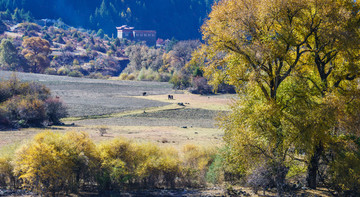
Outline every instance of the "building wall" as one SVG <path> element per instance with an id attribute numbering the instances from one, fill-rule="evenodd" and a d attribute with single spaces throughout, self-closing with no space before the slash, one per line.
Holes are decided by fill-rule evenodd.
<path id="1" fill-rule="evenodd" d="M 118 30 L 117 33 L 117 37 L 121 39 L 125 39 L 124 38 L 131 40 L 133 38 L 132 31 L 130 30 Z"/>
<path id="2" fill-rule="evenodd" d="M 117 28 L 117 37 L 121 39 L 125 39 L 132 40 L 136 42 L 140 42 L 145 41 L 147 45 L 152 46 L 156 45 L 156 31 L 148 30 L 139 30 L 127 29 L 123 29 Z"/>
<path id="3" fill-rule="evenodd" d="M 133 34 L 134 41 L 138 42 L 145 41 L 147 45 L 155 45 L 156 43 L 156 31 L 145 31 L 139 30 L 135 30 L 134 29 Z"/>

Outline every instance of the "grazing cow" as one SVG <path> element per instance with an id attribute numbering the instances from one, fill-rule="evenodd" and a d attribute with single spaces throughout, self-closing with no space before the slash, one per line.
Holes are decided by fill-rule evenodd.
<path id="1" fill-rule="evenodd" d="M 173 100 L 173 95 L 168 95 L 168 100 Z"/>
<path id="2" fill-rule="evenodd" d="M 142 94 L 143 96 L 147 96 L 145 95 L 148 93 L 144 92 Z"/>

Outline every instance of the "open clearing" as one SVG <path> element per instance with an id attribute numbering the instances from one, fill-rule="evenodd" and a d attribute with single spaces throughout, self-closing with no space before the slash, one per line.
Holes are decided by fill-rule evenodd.
<path id="1" fill-rule="evenodd" d="M 14 131 L 4 131 L 0 132 L 0 147 L 14 143 L 18 144 L 22 144 L 24 140 L 28 140 L 37 133 L 46 130 L 52 130 L 60 132 L 64 132 L 72 130 L 87 132 L 96 142 L 112 139 L 116 137 L 124 137 L 139 141 L 151 141 L 156 143 L 175 146 L 179 147 L 188 143 L 207 145 L 212 146 L 221 145 L 223 132 L 216 125 L 216 118 L 219 113 L 226 113 L 229 107 L 227 107 L 234 95 L 217 95 L 205 96 L 195 95 L 173 90 L 171 84 L 158 82 L 124 81 L 77 78 L 26 73 L 15 73 L 18 79 L 24 81 L 35 81 L 45 85 L 50 88 L 53 96 L 59 96 L 68 108 L 69 113 L 69 117 L 63 120 L 66 126 L 56 126 L 44 129 L 31 128 Z M 13 73 L 5 71 L 0 71 L 0 80 L 9 79 Z M 105 136 L 100 136 L 99 127 L 107 128 Z M 174 100 L 168 100 L 169 93 L 174 96 Z M 143 92 L 146 92 L 146 96 L 142 96 Z"/>

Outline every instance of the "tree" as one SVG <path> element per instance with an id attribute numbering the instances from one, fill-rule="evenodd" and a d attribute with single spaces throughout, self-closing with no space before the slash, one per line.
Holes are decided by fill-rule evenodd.
<path id="1" fill-rule="evenodd" d="M 113 43 L 116 47 L 120 47 L 121 45 L 120 39 L 118 37 L 116 38 L 115 39 Z"/>
<path id="2" fill-rule="evenodd" d="M 331 97 L 336 96 L 348 101 L 344 106 L 352 105 L 357 102 L 357 84 L 356 79 L 358 79 L 360 71 L 359 62 L 359 40 L 360 36 L 358 32 L 359 24 L 359 3 L 352 1 L 318 1 L 312 4 L 313 9 L 317 11 L 311 14 L 312 21 L 316 26 L 312 34 L 310 39 L 307 40 L 306 45 L 309 51 L 305 60 L 309 62 L 310 70 L 314 74 L 300 75 L 316 87 L 317 96 L 323 99 L 327 102 L 330 96 L 330 102 L 334 102 Z M 341 120 L 337 119 L 330 121 L 333 118 L 337 118 L 335 114 L 334 117 L 329 117 L 328 125 L 316 133 L 312 131 L 311 139 L 314 139 L 308 169 L 308 175 L 307 179 L 309 187 L 316 188 L 317 173 L 319 168 L 319 164 L 320 156 L 326 152 L 326 148 L 329 144 L 323 140 L 321 136 L 333 136 L 333 130 L 339 128 Z M 337 112 L 346 116 L 353 116 L 345 110 L 340 108 Z M 341 135 L 347 132 L 354 133 L 354 131 L 345 130 L 336 132 L 336 136 Z M 332 103 L 327 103 L 331 107 L 335 105 Z"/>
<path id="3" fill-rule="evenodd" d="M 12 71 L 18 70 L 21 65 L 19 65 L 20 63 L 20 56 L 18 53 L 18 51 L 11 41 L 7 39 L 3 39 L 0 45 L 0 61 L 2 64 L 1 68 L 8 70 L 14 70 Z"/>
<path id="4" fill-rule="evenodd" d="M 30 37 L 32 38 L 25 39 L 22 45 L 24 48 L 22 51 L 22 53 L 27 60 L 29 61 L 30 67 L 31 72 L 42 73 L 43 73 L 46 68 L 50 66 L 50 61 L 47 56 L 51 53 L 50 45 L 48 41 L 44 39 L 42 39 L 38 37 Z"/>
<path id="5" fill-rule="evenodd" d="M 0 21 L 0 34 L 3 34 L 7 29 L 7 27 L 5 23 L 1 20 Z"/>
<path id="6" fill-rule="evenodd" d="M 219 84 L 225 82 L 236 86 L 241 99 L 232 106 L 233 112 L 223 120 L 222 126 L 225 131 L 225 140 L 233 154 L 231 159 L 239 161 L 243 165 L 240 171 L 250 173 L 254 168 L 254 163 L 261 167 L 264 162 L 272 173 L 277 174 L 276 181 L 278 192 L 282 190 L 288 168 L 293 160 L 299 160 L 295 150 L 306 153 L 309 173 L 308 184 L 311 188 L 316 188 L 316 176 L 320 157 L 339 134 L 333 135 L 333 131 L 337 126 L 339 112 L 343 112 L 335 100 L 341 96 L 333 91 L 348 90 L 354 90 L 354 81 L 358 76 L 358 43 L 359 37 L 358 30 L 358 3 L 350 0 L 346 1 L 326 0 L 312 0 L 302 1 L 298 0 L 280 1 L 223 0 L 215 4 L 209 18 L 202 27 L 203 38 L 206 42 L 193 56 L 193 60 L 207 62 L 204 75 L 211 79 L 212 84 Z M 327 89 L 331 85 L 336 89 Z M 348 102 L 353 102 L 349 97 Z"/>
<path id="7" fill-rule="evenodd" d="M 105 37 L 103 36 L 105 35 L 103 30 L 101 29 L 99 29 L 96 35 L 97 36 L 101 38 Z"/>

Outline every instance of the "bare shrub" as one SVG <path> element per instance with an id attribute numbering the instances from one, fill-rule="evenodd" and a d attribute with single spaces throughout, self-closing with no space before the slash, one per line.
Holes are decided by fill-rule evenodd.
<path id="1" fill-rule="evenodd" d="M 203 77 L 196 77 L 192 79 L 192 88 L 190 90 L 192 93 L 197 94 L 209 94 L 213 93 L 212 91 L 212 87 L 207 83 L 207 79 Z"/>
<path id="2" fill-rule="evenodd" d="M 286 184 L 281 180 L 285 180 L 285 177 L 289 169 L 289 168 L 286 167 L 281 165 L 277 165 L 276 163 L 268 163 L 262 165 L 255 168 L 252 172 L 247 178 L 247 184 L 252 188 L 255 193 L 257 193 L 260 188 L 262 188 L 265 195 L 265 191 L 270 188 L 274 188 L 276 187 L 278 191 L 278 193 L 282 193 L 284 191 Z"/>

